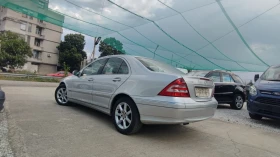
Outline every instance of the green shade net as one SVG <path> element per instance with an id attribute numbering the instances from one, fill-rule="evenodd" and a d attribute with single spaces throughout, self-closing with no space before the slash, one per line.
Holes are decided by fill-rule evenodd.
<path id="1" fill-rule="evenodd" d="M 113 37 L 118 40 L 123 44 L 123 49 L 126 54 L 149 57 L 172 65 L 177 67 L 198 70 L 205 70 L 220 69 L 234 71 L 263 71 L 272 65 L 280 63 L 280 4 L 279 0 L 167 0 L 70 0 L 1 0 L 0 5 L 11 9 L 15 11 L 21 12 L 59 26 L 94 37 L 102 37 L 102 39 Z"/>

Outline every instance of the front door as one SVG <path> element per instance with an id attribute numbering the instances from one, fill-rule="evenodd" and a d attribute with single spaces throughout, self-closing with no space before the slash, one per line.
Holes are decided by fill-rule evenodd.
<path id="1" fill-rule="evenodd" d="M 101 74 L 95 76 L 93 86 L 93 104 L 101 107 L 108 108 L 109 108 L 109 104 L 112 97 L 116 90 L 127 80 L 130 75 L 129 69 L 128 65 L 126 61 L 120 57 L 113 57 L 109 59 L 101 73 Z"/>
<path id="2" fill-rule="evenodd" d="M 69 95 L 70 98 L 84 102 L 92 104 L 93 84 L 95 76 L 102 70 L 108 59 L 103 59 L 95 61 L 87 66 L 82 70 L 81 69 L 79 77 L 76 78 L 71 80 L 69 87 L 70 94 Z"/>

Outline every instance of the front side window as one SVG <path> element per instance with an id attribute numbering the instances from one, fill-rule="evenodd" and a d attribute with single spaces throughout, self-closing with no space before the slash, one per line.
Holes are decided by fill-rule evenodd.
<path id="1" fill-rule="evenodd" d="M 93 75 L 100 74 L 102 72 L 103 68 L 106 63 L 108 59 L 100 59 L 102 60 L 98 60 L 90 64 L 85 68 L 83 70 L 81 76 Z"/>
<path id="2" fill-rule="evenodd" d="M 128 73 L 128 69 L 126 64 L 122 59 L 118 58 L 110 58 L 103 69 L 102 74 L 126 74 Z"/>
<path id="3" fill-rule="evenodd" d="M 262 80 L 273 81 L 280 81 L 280 66 L 273 66 L 275 67 L 270 67 L 261 77 Z"/>
<path id="4" fill-rule="evenodd" d="M 214 72 L 210 74 L 208 76 L 206 76 L 214 81 L 212 82 L 221 82 L 220 77 L 220 72 Z"/>
<path id="5" fill-rule="evenodd" d="M 231 74 L 223 73 L 222 78 L 223 82 L 234 82 L 234 81 L 230 75 Z"/>

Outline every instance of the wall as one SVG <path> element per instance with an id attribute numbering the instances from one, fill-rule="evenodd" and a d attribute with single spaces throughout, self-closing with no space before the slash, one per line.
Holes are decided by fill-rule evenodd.
<path id="1" fill-rule="evenodd" d="M 36 72 L 34 71 L 38 72 L 38 65 L 32 65 L 31 62 L 27 62 L 23 67 L 22 70 L 30 71 L 31 72 Z"/>
<path id="2" fill-rule="evenodd" d="M 38 68 L 39 71 L 37 72 L 40 74 L 46 74 L 53 73 L 57 71 L 57 66 L 48 65 L 42 64 L 40 64 Z"/>

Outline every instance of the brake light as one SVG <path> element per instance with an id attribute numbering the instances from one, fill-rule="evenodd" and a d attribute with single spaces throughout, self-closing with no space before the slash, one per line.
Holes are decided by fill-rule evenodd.
<path id="1" fill-rule="evenodd" d="M 163 96 L 180 97 L 190 97 L 187 85 L 183 78 L 178 78 L 180 79 L 177 79 L 164 88 L 158 95 Z"/>

